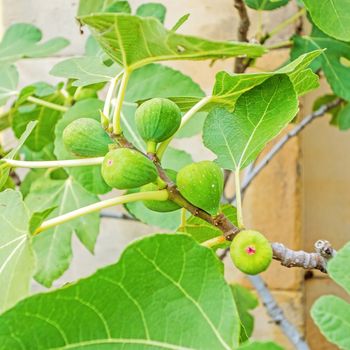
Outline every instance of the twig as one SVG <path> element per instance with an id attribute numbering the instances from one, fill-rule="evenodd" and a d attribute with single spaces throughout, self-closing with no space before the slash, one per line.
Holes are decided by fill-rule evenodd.
<path id="1" fill-rule="evenodd" d="M 271 243 L 272 248 L 273 252 L 273 258 L 280 261 L 282 266 L 291 267 L 301 267 L 305 269 L 316 269 L 322 272 L 327 273 L 327 261 L 334 256 L 336 252 L 328 241 L 320 240 L 315 243 L 315 253 L 308 253 L 304 251 L 295 251 L 285 247 L 282 243 Z"/>
<path id="2" fill-rule="evenodd" d="M 268 314 L 275 324 L 279 326 L 283 332 L 288 338 L 297 350 L 308 350 L 309 348 L 303 337 L 299 332 L 295 326 L 286 318 L 283 311 L 277 303 L 262 278 L 258 276 L 248 276 L 250 281 L 256 290 L 266 309 Z"/>
<path id="3" fill-rule="evenodd" d="M 248 33 L 250 25 L 250 21 L 249 18 L 245 4 L 243 0 L 234 0 L 234 6 L 237 10 L 240 18 L 237 35 L 237 40 L 243 42 L 248 42 Z M 247 67 L 246 60 L 244 57 L 239 57 L 235 59 L 234 73 L 243 73 Z"/>

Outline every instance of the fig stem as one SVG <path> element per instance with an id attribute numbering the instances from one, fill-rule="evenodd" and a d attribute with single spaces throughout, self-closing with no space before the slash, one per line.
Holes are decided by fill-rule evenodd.
<path id="1" fill-rule="evenodd" d="M 183 115 L 180 127 L 179 128 L 175 134 L 160 144 L 157 151 L 157 155 L 158 159 L 162 158 L 168 146 L 175 136 L 178 131 L 182 129 L 193 116 L 202 109 L 205 105 L 211 101 L 212 97 L 213 96 L 206 96 L 203 98 L 198 102 L 189 110 Z"/>
<path id="2" fill-rule="evenodd" d="M 205 241 L 201 243 L 201 245 L 207 247 L 207 248 L 211 248 L 217 245 L 224 243 L 226 240 L 227 239 L 223 236 L 218 236 L 211 239 Z"/>
<path id="3" fill-rule="evenodd" d="M 20 168 L 48 168 L 67 167 L 71 167 L 88 166 L 102 164 L 104 157 L 96 157 L 94 158 L 87 158 L 67 160 L 43 161 L 25 161 L 2 158 L 2 162 L 3 160 L 5 165 Z"/>
<path id="4" fill-rule="evenodd" d="M 180 228 L 183 229 L 185 228 L 187 220 L 186 214 L 186 210 L 185 208 L 181 208 L 181 221 Z"/>
<path id="5" fill-rule="evenodd" d="M 242 203 L 241 192 L 240 177 L 240 173 L 239 171 L 235 171 L 235 178 L 236 202 L 237 214 L 237 218 L 238 228 L 240 228 L 240 229 L 244 227 L 243 218 Z"/>
<path id="6" fill-rule="evenodd" d="M 56 217 L 45 221 L 36 229 L 33 235 L 36 235 L 43 231 L 53 227 L 64 223 L 82 216 L 110 207 L 122 204 L 131 202 L 147 200 L 164 201 L 168 199 L 168 193 L 166 189 L 158 191 L 141 192 L 124 195 L 109 199 L 98 202 L 78 209 Z"/>
<path id="7" fill-rule="evenodd" d="M 158 176 L 156 182 L 157 185 L 159 189 L 163 189 L 167 187 L 167 183 Z"/>
<path id="8" fill-rule="evenodd" d="M 150 141 L 147 141 L 146 149 L 147 153 L 156 154 L 156 150 L 157 144 L 155 141 L 148 140 Z"/>
<path id="9" fill-rule="evenodd" d="M 112 102 L 113 97 L 115 94 L 117 86 L 117 84 L 124 71 L 123 70 L 117 74 L 110 82 L 110 86 L 109 86 L 104 105 L 103 111 L 104 117 L 105 115 L 108 119 L 110 115 L 110 110 Z"/>
<path id="10" fill-rule="evenodd" d="M 129 78 L 131 73 L 129 70 L 125 69 L 125 70 L 122 75 L 122 79 L 120 85 L 117 97 L 115 109 L 113 117 L 113 132 L 115 135 L 119 135 L 122 133 L 121 124 L 121 112 L 124 99 Z"/>
<path id="11" fill-rule="evenodd" d="M 53 103 L 37 98 L 33 96 L 29 96 L 26 100 L 35 104 L 39 105 L 55 110 L 62 112 L 66 112 L 68 109 L 68 107 L 67 107 Z"/>

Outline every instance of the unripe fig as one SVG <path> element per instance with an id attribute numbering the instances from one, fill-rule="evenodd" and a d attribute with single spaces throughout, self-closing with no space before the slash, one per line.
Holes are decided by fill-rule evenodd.
<path id="1" fill-rule="evenodd" d="M 143 201 L 144 205 L 149 209 L 153 211 L 160 212 L 169 212 L 177 210 L 181 208 L 180 206 L 170 200 L 162 201 L 163 202 L 151 200 L 146 200 L 148 201 Z M 155 191 L 159 190 L 159 187 L 154 183 L 150 183 L 141 187 L 141 192 L 151 191 Z M 171 180 L 175 182 L 176 180 L 176 175 L 177 175 L 176 171 L 167 168 L 166 173 Z"/>
<path id="2" fill-rule="evenodd" d="M 113 141 L 105 131 L 99 122 L 94 119 L 88 118 L 80 118 L 70 123 L 63 131 L 63 142 L 67 149 L 78 156 L 83 157 L 98 157 L 103 156 L 107 153 L 109 149 L 108 145 L 113 143 Z"/>
<path id="3" fill-rule="evenodd" d="M 136 111 L 135 117 L 137 129 L 141 137 L 147 142 L 158 143 L 164 141 L 173 135 L 179 127 L 181 123 L 181 112 L 178 106 L 170 100 L 162 98 L 154 98 L 141 104 Z"/>
<path id="4" fill-rule="evenodd" d="M 190 164 L 181 169 L 178 173 L 176 183 L 180 192 L 189 202 L 213 215 L 216 215 L 219 209 L 220 201 L 222 195 L 224 180 L 222 171 L 218 165 L 210 161 L 201 161 L 201 162 Z"/>
<path id="5" fill-rule="evenodd" d="M 238 269 L 247 274 L 252 275 L 258 274 L 266 270 L 272 261 L 273 254 L 271 246 L 268 240 L 262 234 L 257 231 L 251 230 L 244 230 L 237 234 L 232 241 L 230 249 L 230 254 L 233 262 Z"/>
<path id="6" fill-rule="evenodd" d="M 151 182 L 155 181 L 158 175 L 157 170 L 153 162 L 137 151 L 127 148 L 118 148 L 108 152 L 105 157 L 102 164 L 102 175 L 105 181 L 110 186 L 119 189 L 129 189 L 139 187 Z"/>

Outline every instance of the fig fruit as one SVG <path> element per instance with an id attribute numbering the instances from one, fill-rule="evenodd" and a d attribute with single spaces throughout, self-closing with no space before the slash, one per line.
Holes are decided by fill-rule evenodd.
<path id="1" fill-rule="evenodd" d="M 104 156 L 109 150 L 109 144 L 113 144 L 113 141 L 105 131 L 99 122 L 94 119 L 88 118 L 80 118 L 70 123 L 63 131 L 63 142 L 67 149 L 76 155 L 82 157 L 97 157 Z"/>
<path id="2" fill-rule="evenodd" d="M 262 234 L 257 231 L 251 230 L 244 230 L 237 234 L 232 241 L 230 249 L 230 255 L 235 266 L 241 271 L 250 275 L 256 275 L 266 270 L 272 261 L 273 254 L 271 246 L 268 240 Z"/>
<path id="3" fill-rule="evenodd" d="M 160 202 L 161 201 L 148 200 L 147 201 L 143 201 L 144 205 L 149 209 L 153 211 L 160 212 L 169 212 L 177 210 L 181 208 L 180 206 L 172 201 L 168 200 Z M 141 192 L 151 191 L 155 191 L 159 190 L 159 187 L 154 183 L 150 183 L 141 187 Z M 169 169 L 165 169 L 166 173 L 171 180 L 175 182 L 176 182 L 176 175 L 177 175 L 176 171 Z"/>
<path id="4" fill-rule="evenodd" d="M 102 164 L 102 175 L 106 183 L 113 188 L 122 189 L 129 189 L 139 187 L 151 182 L 153 182 L 158 178 L 157 170 L 153 162 L 137 151 L 127 148 L 118 148 L 108 152 L 105 157 Z"/>
<path id="5" fill-rule="evenodd" d="M 222 171 L 220 167 L 211 161 L 203 161 L 191 164 L 186 166 L 179 171 L 177 175 L 176 184 L 181 194 L 192 204 L 206 211 L 212 215 L 216 215 L 219 209 L 220 201 L 222 195 L 224 180 Z"/>
<path id="6" fill-rule="evenodd" d="M 181 112 L 178 106 L 170 100 L 162 98 L 154 98 L 143 103 L 137 108 L 135 116 L 136 124 L 137 129 L 140 135 L 146 142 L 150 142 L 155 144 L 164 141 L 173 135 L 178 129 L 181 123 Z"/>

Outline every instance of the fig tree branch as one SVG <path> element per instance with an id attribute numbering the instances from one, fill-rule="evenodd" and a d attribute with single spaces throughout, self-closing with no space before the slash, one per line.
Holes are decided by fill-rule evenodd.
<path id="1" fill-rule="evenodd" d="M 237 37 L 238 41 L 244 42 L 248 42 L 248 33 L 250 25 L 250 22 L 246 6 L 243 0 L 234 0 L 234 6 L 237 10 L 240 19 L 237 33 Z M 235 59 L 234 73 L 243 73 L 247 67 L 245 61 L 247 60 L 243 57 L 239 57 Z"/>
<path id="2" fill-rule="evenodd" d="M 301 334 L 293 324 L 289 322 L 285 315 L 283 311 L 277 303 L 265 283 L 260 276 L 256 275 L 257 276 L 249 276 L 249 280 L 253 285 L 257 292 L 263 302 L 268 314 L 275 324 L 280 327 L 283 332 L 288 338 L 297 350 L 309 350 L 309 347 Z"/>

